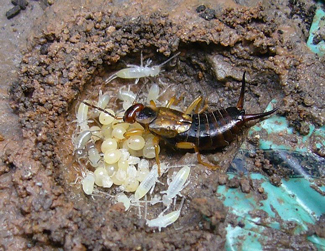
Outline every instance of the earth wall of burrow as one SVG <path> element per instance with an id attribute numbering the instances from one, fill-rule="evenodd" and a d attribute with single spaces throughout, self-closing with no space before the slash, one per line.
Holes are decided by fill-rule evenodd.
<path id="1" fill-rule="evenodd" d="M 85 196 L 79 186 L 72 184 L 79 173 L 74 162 L 71 138 L 74 131 L 75 107 L 82 99 L 96 98 L 100 89 L 115 94 L 119 86 L 128 83 L 122 79 L 119 85 L 104 85 L 104 79 L 126 64 L 139 64 L 141 52 L 155 64 L 159 64 L 176 53 L 181 54 L 158 75 L 161 81 L 177 83 L 178 89 L 186 91 L 188 101 L 200 94 L 205 95 L 210 102 L 222 107 L 235 106 L 239 96 L 242 76 L 245 70 L 248 84 L 245 96 L 245 110 L 253 112 L 262 112 L 272 99 L 278 99 L 279 114 L 286 117 L 298 133 L 307 134 L 310 123 L 318 127 L 324 125 L 324 106 L 320 82 L 324 79 L 324 64 L 305 47 L 307 23 L 302 27 L 297 25 L 297 19 L 303 19 L 302 12 L 313 16 L 312 6 L 305 4 L 300 8 L 306 11 L 296 12 L 284 1 L 282 11 L 268 3 L 257 4 L 250 8 L 230 2 L 214 7 L 214 16 L 184 5 L 172 12 L 165 2 L 165 8 L 155 9 L 156 3 L 146 5 L 136 4 L 124 9 L 112 5 L 100 11 L 89 7 L 71 13 L 71 9 L 64 14 L 49 13 L 35 25 L 35 30 L 21 64 L 20 78 L 11 85 L 11 107 L 18 113 L 24 137 L 20 148 L 6 153 L 7 162 L 13 169 L 13 181 L 21 202 L 20 209 L 25 218 L 20 224 L 20 234 L 30 239 L 30 245 L 51 245 L 55 247 L 100 249 L 104 247 L 114 249 L 141 247 L 145 248 L 170 249 L 188 246 L 197 247 L 223 247 L 225 242 L 225 228 L 232 218 L 218 199 L 209 199 L 216 190 L 219 183 L 224 184 L 224 175 L 195 166 L 190 184 L 183 193 L 191 202 L 185 204 L 180 222 L 181 232 L 171 228 L 161 233 L 153 233 L 137 215 L 136 209 L 125 213 L 123 207 L 104 197 L 93 198 Z M 240 144 L 237 140 L 224 151 L 210 154 L 210 159 L 221 164 L 223 171 L 227 169 Z M 192 154 L 175 154 L 165 149 L 160 158 L 175 163 L 187 163 L 196 161 Z M 210 218 L 209 224 L 199 224 L 202 220 L 202 214 Z"/>

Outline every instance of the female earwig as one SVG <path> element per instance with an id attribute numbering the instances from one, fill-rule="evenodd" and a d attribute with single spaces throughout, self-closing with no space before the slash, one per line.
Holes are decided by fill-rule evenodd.
<path id="1" fill-rule="evenodd" d="M 158 149 L 159 139 L 162 139 L 180 149 L 193 149 L 197 154 L 198 162 L 214 170 L 220 167 L 205 162 L 201 159 L 200 150 L 212 150 L 227 146 L 236 136 L 247 121 L 258 119 L 274 113 L 277 109 L 262 113 L 254 114 L 246 114 L 243 108 L 245 87 L 245 72 L 243 75 L 241 93 L 236 107 L 231 107 L 224 109 L 219 109 L 211 112 L 197 111 L 202 101 L 202 97 L 196 98 L 184 113 L 169 108 L 173 103 L 175 99 L 171 100 L 166 107 L 156 107 L 153 101 L 149 107 L 139 103 L 133 105 L 125 112 L 123 120 L 129 123 L 137 122 L 150 132 L 155 135 L 155 149 Z M 159 168 L 159 162 L 158 151 L 156 151 L 156 160 Z M 190 114 L 195 109 L 196 113 Z M 158 167 L 159 176 L 160 171 Z"/>
<path id="2" fill-rule="evenodd" d="M 179 52 L 161 64 L 150 67 L 149 66 L 152 60 L 148 60 L 147 64 L 143 67 L 143 61 L 142 52 L 141 55 L 141 64 L 140 66 L 134 65 L 127 65 L 127 68 L 123 69 L 120 70 L 109 77 L 105 82 L 106 84 L 117 78 L 130 79 L 136 79 L 135 85 L 136 84 L 137 84 L 140 78 L 147 77 L 155 77 L 160 74 L 161 68 L 161 67 L 167 63 L 180 54 L 180 52 Z"/>

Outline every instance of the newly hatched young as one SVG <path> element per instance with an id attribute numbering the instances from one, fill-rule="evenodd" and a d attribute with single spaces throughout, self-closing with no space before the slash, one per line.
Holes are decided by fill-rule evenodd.
<path id="1" fill-rule="evenodd" d="M 189 176 L 190 172 L 190 167 L 188 166 L 184 166 L 184 167 L 179 170 L 179 171 L 172 180 L 172 181 L 169 185 L 167 190 L 165 191 L 160 192 L 164 194 L 165 194 L 162 199 L 164 205 L 167 206 L 167 210 L 169 208 L 171 204 L 173 199 L 178 195 L 181 196 L 181 194 L 180 193 L 185 186 L 187 184 L 185 184 Z"/>
<path id="2" fill-rule="evenodd" d="M 180 52 L 179 52 L 161 64 L 150 67 L 151 60 L 148 60 L 147 64 L 143 67 L 143 57 L 141 52 L 141 64 L 140 66 L 134 65 L 127 65 L 127 68 L 120 70 L 109 77 L 105 82 L 106 84 L 117 78 L 130 79 L 136 79 L 135 84 L 137 84 L 140 78 L 149 77 L 154 77 L 158 76 L 161 70 L 161 67 L 167 63 L 180 54 Z"/>
<path id="3" fill-rule="evenodd" d="M 158 176 L 157 165 L 155 164 L 152 169 L 140 184 L 136 190 L 135 193 L 135 198 L 134 196 L 135 201 L 137 201 L 144 197 L 149 191 L 149 190 L 153 190 L 155 185 L 158 180 Z"/>
<path id="4" fill-rule="evenodd" d="M 163 215 L 164 211 L 156 218 L 151 220 L 147 220 L 146 223 L 149 227 L 153 227 L 151 228 L 157 227 L 160 232 L 162 227 L 163 228 L 164 228 L 172 224 L 179 218 L 183 205 L 185 198 L 183 198 L 180 206 L 178 210 L 173 211 L 165 215 Z"/>
<path id="5" fill-rule="evenodd" d="M 84 104 L 86 103 L 81 102 L 79 105 L 78 110 L 76 115 L 77 121 L 77 125 L 80 129 L 80 132 L 84 131 L 89 129 L 88 122 L 88 105 Z"/>
<path id="6" fill-rule="evenodd" d="M 80 132 L 77 138 L 75 138 L 74 143 L 74 151 L 81 150 L 79 149 L 84 149 L 87 143 L 90 141 L 92 134 L 90 130 L 85 130 L 81 132 Z"/>
<path id="7" fill-rule="evenodd" d="M 92 142 L 87 145 L 87 149 L 88 159 L 91 166 L 97 168 L 99 165 L 101 158 L 101 157 L 98 150 L 97 149 L 94 143 L 93 144 Z"/>
<path id="8" fill-rule="evenodd" d="M 102 109 L 105 109 L 108 104 L 110 100 L 110 98 L 109 94 L 105 93 L 104 95 L 100 89 L 98 99 L 96 106 Z M 100 111 L 98 109 L 94 109 L 92 112 L 91 117 L 95 118 L 99 116 Z"/>

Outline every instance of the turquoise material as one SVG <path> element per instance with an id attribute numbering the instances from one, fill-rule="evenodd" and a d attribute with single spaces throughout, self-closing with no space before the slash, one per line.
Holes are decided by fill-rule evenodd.
<path id="1" fill-rule="evenodd" d="M 251 174 L 250 178 L 262 181 L 262 185 L 264 192 L 268 195 L 266 200 L 259 200 L 256 192 L 252 191 L 248 194 L 242 193 L 240 189 L 232 189 L 225 186 L 219 186 L 217 193 L 220 199 L 224 201 L 225 206 L 229 206 L 229 211 L 237 216 L 238 222 L 245 223 L 243 227 L 227 225 L 227 233 L 226 250 L 262 250 L 263 243 L 266 243 L 268 237 L 262 232 L 269 227 L 281 231 L 281 225 L 283 229 L 283 222 L 279 222 L 278 217 L 285 221 L 295 222 L 296 226 L 294 230 L 294 234 L 298 234 L 308 229 L 308 223 L 314 224 L 317 219 L 325 212 L 325 198 L 309 186 L 309 181 L 303 178 L 298 178 L 286 180 L 282 180 L 282 186 L 276 187 L 270 183 L 262 174 Z M 325 249 L 325 239 L 313 235 L 308 237 L 308 240 L 314 243 L 320 250 Z M 267 213 L 268 217 L 261 225 L 259 217 L 253 218 L 248 214 L 256 210 L 262 210 Z M 231 179 L 234 175 L 229 174 Z"/>
<path id="2" fill-rule="evenodd" d="M 294 235 L 303 234 L 308 228 L 308 224 L 315 224 L 321 215 L 325 214 L 325 197 L 310 186 L 314 184 L 321 192 L 325 193 L 325 186 L 316 186 L 315 179 L 323 179 L 325 171 L 325 162 L 323 158 L 313 153 L 311 149 L 325 147 L 325 126 L 318 128 L 310 124 L 308 135 L 301 135 L 294 133 L 285 117 L 273 115 L 250 128 L 248 133 L 249 137 L 259 137 L 259 148 L 269 153 L 270 161 L 283 164 L 285 168 L 292 170 L 294 174 L 287 179 L 282 179 L 279 187 L 272 185 L 266 177 L 258 173 L 250 173 L 246 168 L 246 159 L 249 151 L 254 151 L 248 143 L 244 143 L 234 160 L 228 172 L 229 178 L 233 178 L 239 171 L 254 180 L 259 180 L 267 196 L 266 200 L 260 200 L 260 194 L 254 190 L 247 194 L 242 192 L 240 188 L 234 189 L 223 186 L 218 186 L 217 195 L 229 209 L 229 214 L 235 214 L 238 224 L 228 225 L 227 229 L 226 250 L 230 251 L 241 250 L 261 251 L 269 239 L 264 231 L 271 228 L 275 231 L 286 231 L 286 223 L 295 223 L 293 233 Z M 320 56 L 325 56 L 325 42 L 321 41 L 316 45 L 312 44 L 315 33 L 319 27 L 325 26 L 325 12 L 322 8 L 323 2 L 319 1 L 310 31 L 310 35 L 307 44 L 312 51 Z M 312 236 L 305 237 L 319 250 L 325 250 L 325 239 L 312 234 Z M 261 223 L 261 218 L 251 216 L 257 210 L 261 210 L 266 215 Z M 272 100 L 266 110 L 268 111 L 276 107 L 277 100 Z M 295 143 L 290 145 L 290 139 Z"/>
<path id="3" fill-rule="evenodd" d="M 252 127 L 250 129 L 248 133 L 250 137 L 254 133 L 264 130 L 270 135 L 266 138 L 261 138 L 259 141 L 259 148 L 265 150 L 286 150 L 302 152 L 310 152 L 309 146 L 313 143 L 310 142 L 312 136 L 319 137 L 321 143 L 317 143 L 317 147 L 325 146 L 325 126 L 317 129 L 316 130 L 314 125 L 309 125 L 309 131 L 308 135 L 299 135 L 293 134 L 293 128 L 289 127 L 289 124 L 285 117 L 277 116 L 278 115 L 273 115 L 268 118 Z M 287 135 L 292 135 L 297 139 L 297 143 L 293 144 L 297 147 L 292 148 L 290 144 L 278 144 L 272 141 L 272 139 L 280 139 L 281 137 L 285 138 Z M 272 109 L 277 101 L 273 99 L 266 109 L 268 111 Z M 283 139 L 284 143 L 286 141 Z"/>
<path id="4" fill-rule="evenodd" d="M 282 179 L 279 187 L 274 186 L 269 182 L 268 178 L 259 173 L 250 173 L 246 168 L 246 160 L 248 153 L 254 151 L 248 143 L 244 143 L 233 161 L 231 166 L 228 171 L 229 179 L 233 178 L 238 172 L 249 175 L 251 179 L 260 181 L 266 195 L 268 199 L 260 200 L 260 195 L 255 191 L 251 191 L 247 194 L 242 192 L 240 188 L 234 189 L 223 186 L 218 186 L 217 196 L 224 201 L 224 205 L 228 207 L 230 213 L 236 215 L 240 226 L 234 225 L 228 225 L 227 230 L 226 250 L 263 250 L 264 245 L 269 241 L 269 237 L 262 232 L 271 228 L 275 231 L 286 231 L 286 223 L 294 223 L 295 225 L 292 234 L 296 235 L 304 233 L 308 228 L 308 224 L 315 224 L 321 215 L 325 213 L 325 197 L 311 187 L 311 185 L 315 185 L 314 179 L 323 177 L 325 172 L 325 160 L 311 151 L 313 144 L 320 148 L 325 146 L 325 126 L 318 128 L 309 124 L 309 131 L 308 135 L 303 135 L 295 134 L 289 126 L 285 117 L 273 115 L 251 127 L 248 133 L 250 137 L 259 136 L 259 146 L 270 159 L 271 163 L 275 163 L 293 172 L 288 179 Z M 314 235 L 306 237 L 318 250 L 325 250 L 325 239 Z M 266 216 L 261 223 L 259 217 L 252 218 L 251 214 L 257 210 L 262 210 Z M 276 107 L 276 100 L 272 100 L 266 110 L 267 111 Z M 325 192 L 325 186 L 316 186 L 320 191 Z M 294 139 L 295 143 L 291 145 L 289 139 Z"/>
<path id="5" fill-rule="evenodd" d="M 316 45 L 313 44 L 314 33 L 318 30 L 319 27 L 324 27 L 325 25 L 325 13 L 323 9 L 322 8 L 322 1 L 319 1 L 318 4 L 317 10 L 316 10 L 312 25 L 311 24 L 309 39 L 308 37 L 307 45 L 312 51 L 320 56 L 324 56 L 325 54 L 325 41 L 322 41 L 320 42 Z M 321 19 L 323 18 L 324 20 Z"/>

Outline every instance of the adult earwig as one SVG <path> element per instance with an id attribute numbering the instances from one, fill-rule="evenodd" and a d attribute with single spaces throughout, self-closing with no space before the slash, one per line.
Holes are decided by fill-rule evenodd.
<path id="1" fill-rule="evenodd" d="M 125 122 L 132 123 L 137 122 L 142 125 L 145 129 L 150 131 L 155 137 L 155 148 L 158 148 L 159 139 L 162 139 L 180 149 L 193 149 L 197 154 L 198 162 L 214 170 L 220 166 L 210 164 L 205 162 L 201 159 L 200 150 L 213 150 L 217 148 L 221 148 L 227 146 L 239 133 L 246 122 L 267 116 L 275 112 L 277 108 L 267 112 L 255 114 L 245 114 L 243 107 L 244 103 L 245 81 L 245 72 L 243 73 L 242 86 L 239 99 L 236 107 L 231 107 L 224 109 L 220 109 L 210 112 L 197 112 L 198 108 L 202 101 L 202 97 L 196 98 L 184 113 L 173 109 L 168 108 L 173 104 L 173 98 L 166 107 L 156 107 L 153 102 L 149 107 L 138 103 L 131 106 L 125 113 L 123 119 Z M 158 149 L 156 152 L 156 159 L 158 166 L 158 172 L 160 176 Z M 196 113 L 190 114 L 195 109 Z"/>

